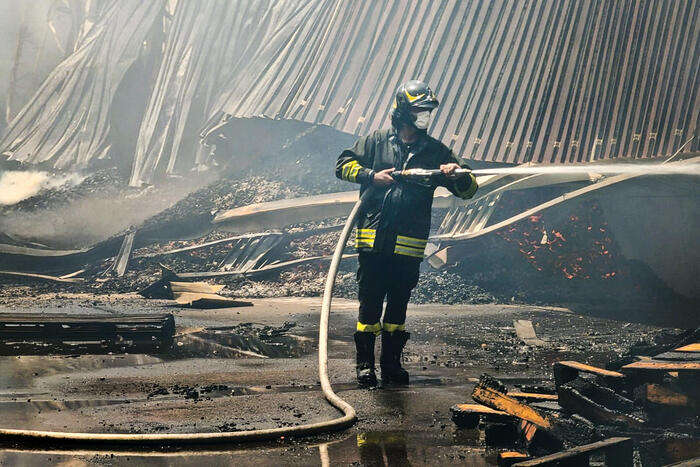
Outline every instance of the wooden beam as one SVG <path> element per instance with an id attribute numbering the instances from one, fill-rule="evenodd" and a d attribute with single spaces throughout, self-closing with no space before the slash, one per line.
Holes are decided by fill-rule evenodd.
<path id="1" fill-rule="evenodd" d="M 625 467 L 631 467 L 633 464 L 632 453 L 633 455 L 633 446 L 631 438 L 616 437 L 585 445 L 575 447 L 571 449 L 546 456 L 541 457 L 516 463 L 514 467 L 546 466 L 561 465 L 588 465 L 588 459 L 591 454 L 602 451 L 606 454 L 606 465 Z"/>

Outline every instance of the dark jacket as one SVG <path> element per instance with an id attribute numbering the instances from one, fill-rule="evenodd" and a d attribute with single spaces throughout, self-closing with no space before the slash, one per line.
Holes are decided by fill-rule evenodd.
<path id="1" fill-rule="evenodd" d="M 422 259 L 430 230 L 431 213 L 434 191 L 437 186 L 444 186 L 456 196 L 465 199 L 471 198 L 477 190 L 476 178 L 471 175 L 453 180 L 442 177 L 437 183 L 427 186 L 401 181 L 386 187 L 374 187 L 369 199 L 365 202 L 359 215 L 356 244 L 357 250 L 391 254 L 398 254 Z M 403 144 L 393 130 L 376 130 L 375 132 L 357 140 L 353 147 L 343 151 L 337 161 L 336 176 L 344 180 L 361 184 L 361 194 L 370 187 L 374 173 L 392 167 L 398 170 L 413 168 L 436 169 L 442 164 L 459 163 L 451 150 L 442 143 L 426 134 L 410 145 Z"/>

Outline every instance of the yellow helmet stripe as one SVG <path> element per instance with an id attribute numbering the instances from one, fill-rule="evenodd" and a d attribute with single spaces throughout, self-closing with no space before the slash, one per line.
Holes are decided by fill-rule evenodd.
<path id="1" fill-rule="evenodd" d="M 412 103 L 417 100 L 425 96 L 425 93 L 416 96 L 412 96 L 406 89 L 405 94 L 408 99 L 410 103 Z"/>

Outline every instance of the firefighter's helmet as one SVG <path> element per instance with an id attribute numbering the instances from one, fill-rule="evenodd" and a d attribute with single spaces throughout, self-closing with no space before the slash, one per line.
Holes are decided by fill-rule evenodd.
<path id="1" fill-rule="evenodd" d="M 403 83 L 397 90 L 391 115 L 392 123 L 395 129 L 399 129 L 404 125 L 410 125 L 415 127 L 420 130 L 426 130 L 428 125 L 430 112 L 438 106 L 439 102 L 432 90 L 426 83 L 418 80 L 413 80 Z M 418 116 L 413 114 L 418 112 Z M 426 112 L 422 115 L 419 113 Z"/>

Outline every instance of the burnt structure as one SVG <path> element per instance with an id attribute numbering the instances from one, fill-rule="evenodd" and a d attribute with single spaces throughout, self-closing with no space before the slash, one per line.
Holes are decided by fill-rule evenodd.
<path id="1" fill-rule="evenodd" d="M 167 174 L 180 174 L 210 164 L 209 150 L 198 146 L 198 135 L 211 136 L 238 119 L 258 117 L 326 125 L 354 135 L 388 125 L 388 106 L 396 84 L 414 76 L 430 82 L 442 102 L 430 131 L 465 158 L 485 161 L 567 163 L 619 157 L 647 157 L 672 153 L 697 131 L 699 112 L 700 9 L 696 0 L 635 2 L 454 1 L 408 2 L 393 0 L 370 2 L 331 0 L 298 1 L 208 0 L 200 2 L 178 2 L 170 12 L 167 2 L 108 2 L 91 31 L 48 79 L 11 124 L 0 148 L 11 159 L 69 169 L 89 166 L 104 158 L 131 169 L 131 185 L 150 183 Z M 131 125 L 121 125 L 117 135 L 136 141 L 135 148 L 114 148 L 118 91 L 136 93 L 138 88 L 149 92 L 128 102 L 140 102 L 146 109 L 128 108 L 138 119 Z M 208 139 L 228 156 L 244 150 L 236 141 L 223 142 L 214 137 Z"/>

